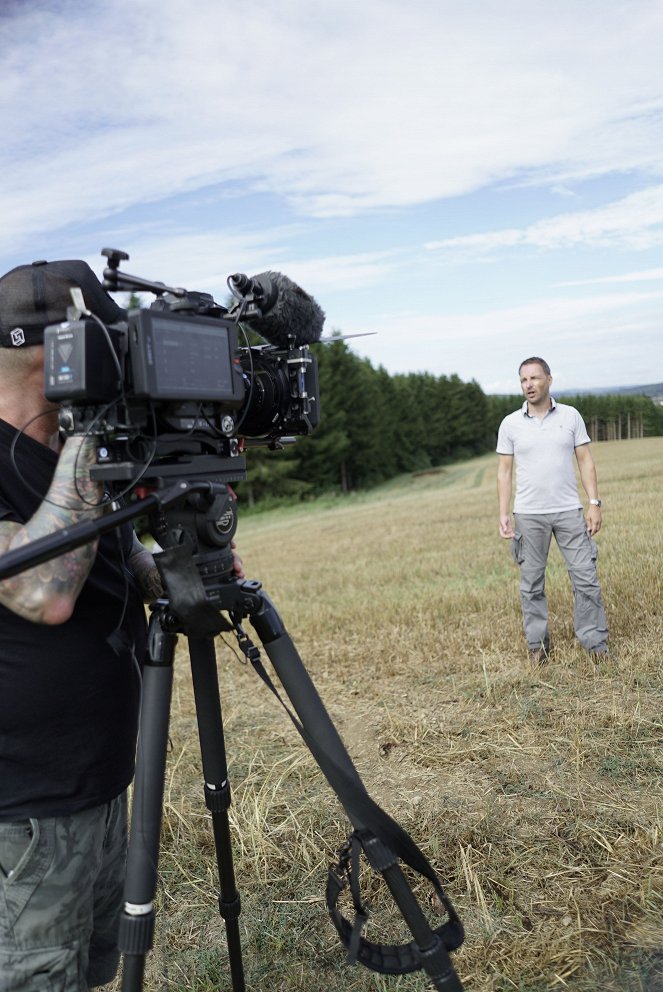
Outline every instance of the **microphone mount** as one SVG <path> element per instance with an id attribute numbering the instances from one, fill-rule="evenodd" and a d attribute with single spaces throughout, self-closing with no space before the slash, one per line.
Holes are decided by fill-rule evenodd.
<path id="1" fill-rule="evenodd" d="M 237 321 L 259 319 L 266 316 L 273 307 L 278 296 L 278 290 L 269 281 L 265 282 L 256 277 L 250 277 L 243 273 L 235 273 L 227 278 L 227 286 L 232 295 L 239 304 L 231 309 L 231 314 Z"/>

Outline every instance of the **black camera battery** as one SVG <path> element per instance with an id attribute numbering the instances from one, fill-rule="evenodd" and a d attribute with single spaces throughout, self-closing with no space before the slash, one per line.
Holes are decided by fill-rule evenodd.
<path id="1" fill-rule="evenodd" d="M 112 326 L 104 328 L 94 320 L 81 320 L 47 326 L 44 335 L 45 361 L 45 397 L 54 402 L 84 400 L 91 403 L 108 402 L 117 397 L 121 390 L 121 377 L 120 352 L 122 335 L 120 331 Z"/>

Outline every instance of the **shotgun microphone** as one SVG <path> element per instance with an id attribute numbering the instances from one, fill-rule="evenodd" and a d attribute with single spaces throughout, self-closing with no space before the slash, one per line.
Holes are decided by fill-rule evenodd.
<path id="1" fill-rule="evenodd" d="M 238 273 L 228 277 L 228 286 L 235 297 L 240 300 L 248 300 L 249 304 L 246 314 L 241 318 L 250 328 L 258 333 L 269 343 L 283 350 L 312 344 L 320 340 L 325 318 L 324 312 L 314 299 L 284 274 L 272 271 L 267 271 L 251 277 Z"/>

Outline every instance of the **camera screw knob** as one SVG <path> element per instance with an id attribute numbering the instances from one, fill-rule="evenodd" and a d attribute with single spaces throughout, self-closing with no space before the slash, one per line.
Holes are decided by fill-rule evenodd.
<path id="1" fill-rule="evenodd" d="M 59 428 L 63 433 L 72 433 L 75 427 L 75 423 L 73 413 L 71 409 L 67 407 L 61 407 L 58 414 Z"/>
<path id="2" fill-rule="evenodd" d="M 108 258 L 110 267 L 114 269 L 117 269 L 121 261 L 126 261 L 130 258 L 129 254 L 121 250 L 109 248 L 104 248 L 101 252 L 102 255 Z"/>
<path id="3" fill-rule="evenodd" d="M 235 423 L 233 418 L 229 415 L 224 415 L 221 419 L 220 427 L 224 435 L 229 436 L 232 434 L 235 428 Z"/>

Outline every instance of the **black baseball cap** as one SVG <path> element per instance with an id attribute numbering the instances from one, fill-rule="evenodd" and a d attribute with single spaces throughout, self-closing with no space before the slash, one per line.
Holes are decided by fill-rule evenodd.
<path id="1" fill-rule="evenodd" d="M 72 287 L 81 288 L 86 308 L 106 323 L 114 323 L 126 319 L 126 311 L 119 307 L 103 288 L 99 280 L 87 263 L 81 260 L 64 260 L 60 261 L 38 261 L 17 267 L 0 277 L 0 347 L 9 348 L 43 344 L 43 330 L 48 325 L 62 322 L 67 319 L 67 310 L 73 303 L 70 293 Z"/>

